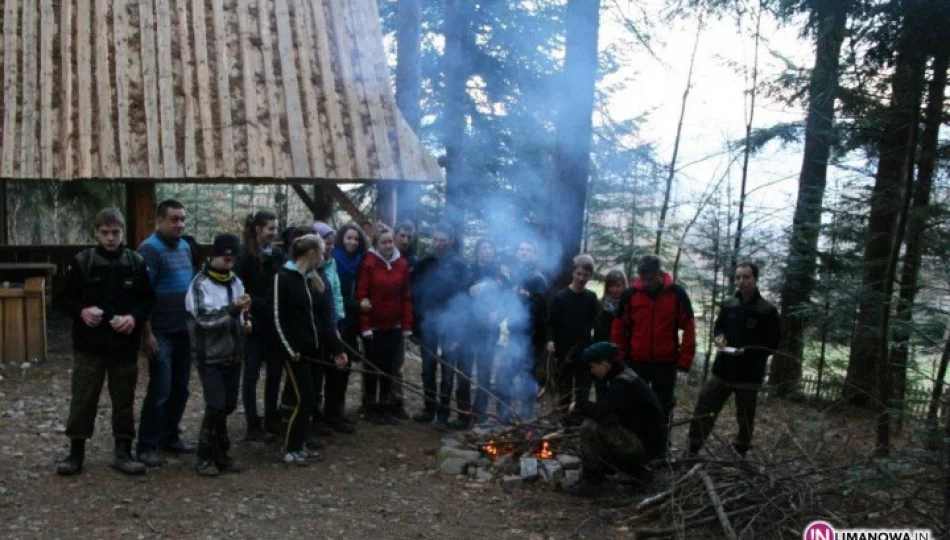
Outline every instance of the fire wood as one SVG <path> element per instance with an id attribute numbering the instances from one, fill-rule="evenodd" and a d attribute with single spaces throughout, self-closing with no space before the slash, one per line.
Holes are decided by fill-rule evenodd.
<path id="1" fill-rule="evenodd" d="M 726 535 L 726 537 L 734 540 L 737 538 L 717 492 L 714 484 L 711 478 L 704 472 L 699 472 L 700 476 L 704 482 L 708 495 L 714 506 L 719 520 Z"/>

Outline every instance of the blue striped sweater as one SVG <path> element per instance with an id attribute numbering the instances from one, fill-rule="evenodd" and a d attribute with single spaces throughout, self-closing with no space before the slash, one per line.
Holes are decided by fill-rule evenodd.
<path id="1" fill-rule="evenodd" d="M 187 330 L 187 313 L 185 307 L 185 297 L 193 277 L 193 272 L 190 248 L 186 241 L 180 240 L 175 244 L 171 244 L 156 231 L 144 241 L 138 250 L 144 259 L 156 296 L 156 304 L 151 319 L 152 328 L 154 333 L 171 333 Z"/>

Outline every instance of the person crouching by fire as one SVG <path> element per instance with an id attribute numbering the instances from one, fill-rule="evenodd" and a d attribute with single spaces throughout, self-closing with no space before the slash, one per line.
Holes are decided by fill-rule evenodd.
<path id="1" fill-rule="evenodd" d="M 598 342 L 588 347 L 581 355 L 581 361 L 588 365 L 593 376 L 606 382 L 606 391 L 595 403 L 587 402 L 578 405 L 578 412 L 586 418 L 581 428 L 582 478 L 569 489 L 572 494 L 580 496 L 591 496 L 597 493 L 607 473 L 622 472 L 643 480 L 649 478 L 649 471 L 645 466 L 649 461 L 664 456 L 667 444 L 666 417 L 657 397 L 644 380 L 617 360 L 617 347 L 607 342 Z"/>
<path id="2" fill-rule="evenodd" d="M 191 340 L 193 359 L 200 377 L 205 403 L 205 412 L 199 435 L 196 472 L 202 476 L 214 477 L 223 472 L 237 473 L 242 471 L 240 463 L 229 456 L 230 441 L 227 430 L 227 418 L 236 408 L 241 379 L 244 340 L 242 335 L 250 334 L 253 326 L 247 312 L 251 306 L 251 298 L 245 291 L 242 281 L 232 271 L 240 250 L 240 240 L 235 234 L 223 233 L 214 239 L 210 261 L 193 279 L 186 294 L 185 305 L 188 316 L 187 325 Z"/>

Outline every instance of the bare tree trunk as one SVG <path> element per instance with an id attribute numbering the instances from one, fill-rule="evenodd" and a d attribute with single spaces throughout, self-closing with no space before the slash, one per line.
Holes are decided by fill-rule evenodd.
<path id="1" fill-rule="evenodd" d="M 899 299 L 896 311 L 889 362 L 893 368 L 896 403 L 899 411 L 898 428 L 903 424 L 903 405 L 906 391 L 908 362 L 908 346 L 910 338 L 910 324 L 913 318 L 913 307 L 918 289 L 918 280 L 922 256 L 922 238 L 927 228 L 930 203 L 946 86 L 948 81 L 947 72 L 950 65 L 950 49 L 939 48 L 933 64 L 934 74 L 928 89 L 928 100 L 925 114 L 923 132 L 920 139 L 920 153 L 918 165 L 918 177 L 913 199 L 913 208 L 908 217 L 906 243 L 900 286 Z"/>
<path id="2" fill-rule="evenodd" d="M 590 158 L 592 135 L 592 117 L 598 68 L 598 41 L 600 10 L 600 0 L 568 0 L 566 14 L 566 47 L 562 99 L 558 121 L 555 160 L 556 180 L 551 191 L 551 207 L 556 204 L 557 212 L 551 212 L 550 227 L 563 250 L 558 282 L 562 283 L 569 278 L 572 258 L 580 247 L 584 220 L 584 211 L 590 173 Z"/>
<path id="3" fill-rule="evenodd" d="M 827 0 L 814 3 L 817 28 L 815 63 L 809 83 L 809 101 L 806 121 L 803 159 L 784 280 L 780 295 L 781 299 L 780 310 L 783 321 L 783 341 L 780 353 L 773 356 L 769 376 L 769 385 L 774 386 L 780 396 L 786 395 L 795 389 L 801 378 L 806 314 L 814 290 L 818 240 L 821 225 L 822 203 L 826 184 L 828 163 L 833 136 L 835 110 L 834 105 L 840 70 L 840 56 L 850 4 L 850 0 Z"/>
<path id="4" fill-rule="evenodd" d="M 918 30 L 925 0 L 903 0 L 901 4 L 905 14 L 897 47 L 895 69 L 892 79 L 891 102 L 885 117 L 878 168 L 872 193 L 863 260 L 862 290 L 859 296 L 859 318 L 851 350 L 844 391 L 844 398 L 860 405 L 869 405 L 874 397 L 884 397 L 884 403 L 877 403 L 877 407 L 887 409 L 890 393 L 880 394 L 889 385 L 890 373 L 887 367 L 887 329 L 890 317 L 893 274 L 892 256 L 895 242 L 901 241 L 894 233 L 899 224 L 906 182 L 909 174 L 915 131 L 919 117 L 926 56 L 920 43 L 921 34 Z"/>
<path id="5" fill-rule="evenodd" d="M 932 389 L 932 393 L 925 422 L 925 443 L 931 448 L 940 448 L 939 420 L 939 412 L 944 390 L 944 383 L 950 363 L 950 326 L 944 331 L 944 345 L 938 369 L 936 370 Z"/>
<path id="6" fill-rule="evenodd" d="M 420 0 L 398 0 L 396 8 L 397 27 L 396 32 L 397 54 L 396 77 L 396 103 L 411 129 L 418 135 L 420 131 L 422 113 L 421 108 L 421 36 L 422 10 Z M 422 187 L 415 183 L 405 183 L 399 185 L 396 191 L 397 220 L 417 220 L 418 208 L 421 201 Z"/>
<path id="7" fill-rule="evenodd" d="M 672 156 L 667 177 L 663 201 L 660 210 L 654 251 L 655 255 L 661 255 L 662 237 L 666 224 L 666 220 L 673 183 L 675 178 L 677 161 L 688 100 L 691 90 L 695 61 L 702 31 L 704 27 L 704 12 L 700 12 L 697 23 L 697 27 L 687 75 L 687 82 L 682 96 L 680 113 L 677 125 Z"/>
<path id="8" fill-rule="evenodd" d="M 735 268 L 739 260 L 743 230 L 749 163 L 751 152 L 751 138 L 757 94 L 758 68 L 761 24 L 763 8 L 763 4 L 760 2 L 756 18 L 756 26 L 754 44 L 753 69 L 751 79 L 749 108 L 746 119 L 745 132 L 745 145 L 739 199 L 739 205 L 736 231 L 729 269 Z M 734 282 L 734 273 L 728 271 L 730 284 Z"/>
<path id="9" fill-rule="evenodd" d="M 466 2 L 462 0 L 446 0 L 443 4 L 443 29 L 445 41 L 442 63 L 443 89 L 444 93 L 443 140 L 445 146 L 446 192 L 445 219 L 454 225 L 460 233 L 465 222 L 465 211 L 468 205 L 468 184 L 471 180 L 466 173 L 464 147 L 466 124 L 465 117 L 466 85 L 468 74 L 465 68 L 463 47 L 468 24 Z"/>
<path id="10" fill-rule="evenodd" d="M 830 311 L 831 305 L 829 291 L 826 290 L 826 295 L 823 310 L 823 323 L 821 327 L 821 339 L 819 361 L 817 371 L 817 375 L 815 399 L 820 399 L 822 383 L 826 358 L 826 349 L 828 337 Z M 832 219 L 831 228 L 831 258 L 833 261 L 837 253 L 837 211 Z M 826 274 L 826 279 L 830 279 L 830 270 Z"/>

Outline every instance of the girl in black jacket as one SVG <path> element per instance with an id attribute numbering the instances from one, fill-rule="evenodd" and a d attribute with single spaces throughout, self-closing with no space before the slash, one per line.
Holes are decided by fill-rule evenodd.
<path id="1" fill-rule="evenodd" d="M 251 317 L 253 324 L 253 331 L 246 342 L 245 368 L 243 373 L 242 398 L 246 417 L 248 441 L 263 442 L 273 441 L 282 430 L 277 405 L 283 366 L 274 322 L 272 301 L 268 295 L 274 276 L 284 263 L 284 254 L 274 243 L 277 235 L 278 223 L 276 216 L 269 211 L 259 211 L 247 217 L 243 234 L 244 249 L 235 266 L 234 271 L 244 284 L 246 291 L 252 298 Z M 266 366 L 266 380 L 264 398 L 264 424 L 259 416 L 256 396 L 256 390 L 262 366 Z"/>
<path id="2" fill-rule="evenodd" d="M 313 272 L 321 265 L 324 254 L 324 243 L 317 235 L 307 235 L 294 240 L 291 250 L 292 261 L 288 261 L 275 276 L 272 297 L 277 332 L 282 346 L 282 354 L 287 372 L 287 384 L 295 399 L 284 437 L 284 463 L 305 467 L 308 457 L 320 457 L 308 451 L 304 444 L 315 402 L 311 363 L 320 361 L 319 347 L 328 347 L 338 369 L 345 369 L 348 361 L 332 323 L 332 300 L 328 294 L 325 281 Z"/>

